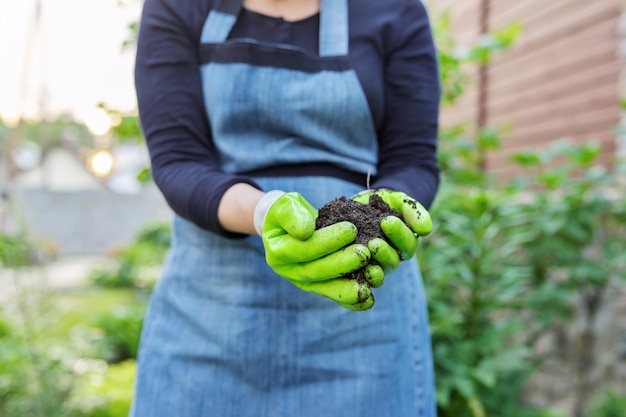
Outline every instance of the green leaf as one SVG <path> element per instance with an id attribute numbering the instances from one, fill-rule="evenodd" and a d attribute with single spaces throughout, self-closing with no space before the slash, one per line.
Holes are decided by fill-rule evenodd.
<path id="1" fill-rule="evenodd" d="M 575 164 L 580 165 L 587 166 L 596 161 L 602 152 L 602 148 L 599 143 L 594 142 L 590 142 L 580 146 L 569 148 L 566 152 L 570 161 Z"/>
<path id="2" fill-rule="evenodd" d="M 152 178 L 151 176 L 151 172 L 150 168 L 144 168 L 139 172 L 137 176 L 137 180 L 142 184 L 146 184 L 150 182 Z"/>
<path id="3" fill-rule="evenodd" d="M 543 161 L 539 153 L 531 151 L 525 151 L 523 152 L 518 152 L 514 154 L 510 157 L 511 161 L 521 166 L 527 167 L 540 165 Z"/>
<path id="4" fill-rule="evenodd" d="M 501 46 L 506 48 L 510 47 L 518 40 L 522 33 L 524 28 L 523 23 L 519 22 L 513 22 L 504 28 L 494 32 L 494 36 L 498 42 Z"/>
<path id="5" fill-rule="evenodd" d="M 475 386 L 472 380 L 468 377 L 464 375 L 459 375 L 453 379 L 453 385 L 461 395 L 463 397 L 467 399 L 473 398 L 476 393 Z"/>
<path id="6" fill-rule="evenodd" d="M 480 130 L 478 137 L 478 143 L 481 149 L 488 150 L 495 150 L 499 148 L 501 143 L 500 133 L 498 130 L 490 128 L 484 128 Z"/>
<path id="7" fill-rule="evenodd" d="M 478 381 L 486 387 L 491 388 L 495 386 L 496 382 L 496 374 L 491 366 L 485 366 L 481 363 L 477 368 L 472 371 L 472 376 Z"/>

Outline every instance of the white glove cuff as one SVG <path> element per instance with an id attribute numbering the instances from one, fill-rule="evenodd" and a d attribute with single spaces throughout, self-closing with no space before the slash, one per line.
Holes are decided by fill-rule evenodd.
<path id="1" fill-rule="evenodd" d="M 253 218 L 254 223 L 254 227 L 259 237 L 262 233 L 263 227 L 267 213 L 269 209 L 274 203 L 277 199 L 281 197 L 286 192 L 279 190 L 273 190 L 266 193 L 258 202 L 255 208 Z"/>

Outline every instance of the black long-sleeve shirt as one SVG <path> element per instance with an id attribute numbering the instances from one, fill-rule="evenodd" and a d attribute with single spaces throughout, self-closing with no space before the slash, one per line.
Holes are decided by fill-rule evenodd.
<path id="1" fill-rule="evenodd" d="M 235 236 L 221 229 L 217 217 L 217 209 L 222 196 L 232 184 L 243 182 L 260 188 L 250 176 L 226 173 L 220 169 L 204 107 L 199 66 L 199 45 L 202 26 L 215 0 L 145 0 L 140 27 L 135 74 L 140 119 L 150 154 L 153 177 L 168 203 L 175 212 L 208 230 L 227 236 Z M 434 199 L 439 181 L 436 152 L 440 92 L 436 53 L 426 9 L 420 0 L 349 0 L 349 61 L 357 74 L 367 98 L 379 141 L 378 173 L 370 188 L 387 188 L 405 191 L 428 208 Z M 229 37 L 253 38 L 261 41 L 293 45 L 317 53 L 319 22 L 319 14 L 292 23 L 243 9 Z"/>

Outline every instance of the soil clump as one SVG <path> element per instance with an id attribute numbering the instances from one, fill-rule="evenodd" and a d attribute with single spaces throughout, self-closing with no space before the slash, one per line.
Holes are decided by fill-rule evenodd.
<path id="1" fill-rule="evenodd" d="M 367 245 L 369 241 L 375 238 L 381 238 L 387 240 L 380 226 L 381 220 L 390 215 L 394 215 L 400 217 L 399 213 L 394 209 L 390 208 L 388 204 L 384 202 L 382 198 L 375 194 L 371 194 L 368 205 L 347 198 L 343 196 L 331 201 L 327 203 L 319 209 L 316 224 L 316 230 L 342 221 L 348 221 L 352 223 L 356 226 L 358 231 L 355 243 Z M 348 275 L 347 277 L 364 281 L 364 268 Z"/>

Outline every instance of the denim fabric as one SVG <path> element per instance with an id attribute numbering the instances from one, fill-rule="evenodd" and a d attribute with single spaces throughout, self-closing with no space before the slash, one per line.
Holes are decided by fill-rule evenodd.
<path id="1" fill-rule="evenodd" d="M 277 165 L 317 162 L 332 163 L 355 172 L 376 174 L 378 143 L 367 100 L 354 70 L 306 72 L 272 66 L 255 66 L 245 62 L 225 64 L 210 62 L 201 66 L 205 104 L 215 144 L 224 170 L 231 173 L 242 173 Z M 321 7 L 320 32 L 320 60 L 327 56 L 337 59 L 337 53 L 347 62 L 347 0 L 324 0 Z M 213 10 L 209 14 L 201 36 L 213 43 L 226 40 L 227 26 L 235 23 L 231 15 Z M 270 54 L 272 48 L 249 39 L 234 39 L 220 45 L 220 53 L 224 54 L 241 43 L 256 44 L 261 53 Z M 294 49 L 286 46 L 275 46 L 275 48 Z"/>
<path id="2" fill-rule="evenodd" d="M 321 21 L 321 27 L 319 39 L 319 46 L 320 56 L 324 57 L 331 56 L 343 56 L 348 54 L 349 48 L 349 42 L 347 18 L 348 14 L 348 0 L 322 0 L 322 11 L 320 15 Z"/>
<path id="3" fill-rule="evenodd" d="M 371 311 L 355 312 L 342 308 L 329 299 L 304 292 L 276 274 L 266 264 L 261 239 L 257 236 L 230 240 L 204 230 L 178 216 L 174 218 L 173 240 L 159 281 L 154 291 L 143 328 L 132 417 L 338 417 L 343 415 L 365 417 L 435 417 L 433 372 L 425 295 L 417 262 L 409 260 L 386 278 L 386 283 L 374 292 L 377 301 Z M 208 114 L 225 171 L 240 172 L 270 165 L 316 161 L 331 162 L 358 172 L 376 174 L 377 142 L 365 96 L 353 70 L 310 72 L 241 63 L 220 64 L 213 62 L 201 66 Z M 352 195 L 366 187 L 329 177 L 254 178 L 264 190 L 278 189 L 299 192 L 317 208 L 336 197 Z M 339 36 L 346 31 L 346 0 L 322 0 L 322 13 L 336 12 L 332 19 L 321 18 L 321 39 Z M 225 25 L 233 22 L 228 13 L 212 12 L 212 22 L 202 36 L 217 42 L 211 27 L 225 36 Z M 345 53 L 346 45 L 325 50 L 321 54 Z"/>
<path id="4" fill-rule="evenodd" d="M 383 286 L 374 290 L 376 301 L 373 309 L 363 312 L 349 311 L 320 296 L 302 291 L 274 273 L 265 263 L 261 238 L 253 236 L 240 240 L 225 239 L 201 229 L 184 219 L 175 217 L 173 243 L 165 264 L 163 274 L 154 291 L 142 334 L 133 417 L 190 417 L 209 416 L 232 417 L 337 417 L 345 415 L 364 417 L 392 416 L 396 417 L 435 416 L 433 374 L 425 295 L 418 267 L 414 260 L 408 261 L 387 277 Z M 336 178 L 257 179 L 263 187 L 297 190 L 316 207 L 341 195 L 350 196 L 361 189 Z"/>
<path id="5" fill-rule="evenodd" d="M 216 10 L 212 10 L 209 14 L 205 22 L 201 36 L 201 43 L 211 43 L 222 42 L 226 39 L 236 20 L 236 16 Z"/>
<path id="6" fill-rule="evenodd" d="M 212 64 L 202 67 L 207 110 L 210 117 L 214 141 L 219 153 L 223 168 L 226 172 L 239 173 L 276 165 L 312 162 L 329 162 L 355 172 L 376 174 L 377 145 L 366 99 L 354 71 L 344 72 L 324 72 L 312 74 L 287 69 L 254 67 L 246 64 Z M 317 111 L 318 106 L 326 111 Z"/>

